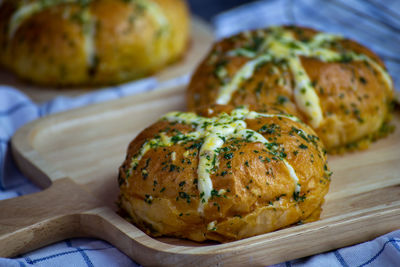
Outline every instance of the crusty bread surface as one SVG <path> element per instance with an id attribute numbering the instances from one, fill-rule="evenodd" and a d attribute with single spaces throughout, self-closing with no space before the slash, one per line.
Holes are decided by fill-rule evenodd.
<path id="1" fill-rule="evenodd" d="M 202 127 L 201 123 L 189 123 L 165 117 L 144 130 L 130 143 L 125 160 L 119 170 L 120 198 L 120 205 L 131 221 L 151 236 L 171 236 L 185 238 L 196 241 L 215 240 L 221 242 L 227 242 L 265 233 L 297 223 L 318 219 L 323 201 L 329 187 L 330 175 L 327 165 L 325 152 L 321 142 L 310 127 L 290 116 L 285 115 L 275 108 L 266 111 L 267 116 L 256 116 L 233 120 L 230 115 L 236 110 L 229 106 L 216 105 L 199 111 L 206 118 L 210 118 L 215 121 Z M 214 128 L 209 124 L 226 129 L 240 123 L 245 122 L 245 135 L 241 137 L 233 137 L 241 126 L 231 135 L 222 133 L 218 136 L 225 141 L 211 151 L 204 149 Z M 206 190 L 202 189 L 201 160 L 211 163 L 202 167 L 208 169 L 212 188 L 210 197 L 205 200 Z M 155 140 L 169 139 L 176 142 L 153 143 L 135 165 L 134 163 L 145 146 Z M 196 139 L 184 138 L 202 128 L 207 129 L 203 135 Z M 264 141 L 251 139 L 258 134 L 263 135 Z M 178 113 L 178 117 L 188 115 L 199 118 L 192 113 Z M 299 180 L 295 182 L 290 171 L 290 166 Z M 232 119 L 233 124 L 223 124 Z"/>
<path id="2" fill-rule="evenodd" d="M 329 152 L 339 152 L 364 147 L 372 140 L 387 133 L 389 129 L 388 124 L 393 97 L 393 88 L 392 81 L 382 61 L 372 51 L 352 40 L 302 27 L 274 27 L 266 29 L 241 33 L 215 43 L 208 55 L 195 71 L 187 91 L 187 105 L 189 110 L 194 110 L 198 107 L 212 103 L 239 105 L 247 105 L 254 110 L 261 110 L 274 106 L 298 117 L 313 127 Z M 233 89 L 227 98 L 223 99 L 223 90 L 229 88 Z M 258 59 L 253 69 L 248 67 Z"/>
<path id="3" fill-rule="evenodd" d="M 185 1 L 181 0 L 34 0 L 27 1 L 17 0 L 3 0 L 0 5 L 0 64 L 14 72 L 23 79 L 39 84 L 55 86 L 78 85 L 103 85 L 120 83 L 148 75 L 183 56 L 188 44 L 189 28 L 189 15 Z"/>

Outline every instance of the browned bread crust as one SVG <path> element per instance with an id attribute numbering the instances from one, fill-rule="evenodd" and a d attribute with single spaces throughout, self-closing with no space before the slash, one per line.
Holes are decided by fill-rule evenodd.
<path id="1" fill-rule="evenodd" d="M 224 242 L 240 239 L 268 232 L 306 220 L 318 220 L 324 198 L 328 190 L 330 181 L 325 152 L 321 143 L 311 128 L 302 123 L 286 117 L 274 116 L 282 113 L 275 109 L 270 109 L 268 114 L 276 114 L 271 117 L 257 117 L 244 120 L 247 128 L 261 134 L 273 148 L 261 142 L 250 141 L 251 137 L 237 138 L 219 137 L 225 138 L 222 146 L 218 148 L 217 156 L 212 161 L 212 154 L 201 154 L 208 138 L 192 140 L 181 137 L 197 131 L 193 128 L 203 126 L 162 119 L 141 132 L 129 145 L 126 158 L 119 170 L 120 198 L 121 207 L 135 224 L 147 233 L 153 236 L 165 235 L 185 238 L 197 241 L 212 240 Z M 199 161 L 208 155 L 215 166 L 210 171 L 212 186 L 211 197 L 205 202 L 203 212 L 199 210 L 204 194 L 200 190 Z M 177 142 L 168 145 L 154 144 L 143 155 L 137 164 L 133 163 L 144 146 L 152 140 L 161 140 L 168 137 Z M 231 113 L 233 109 L 229 106 L 215 106 L 199 112 L 207 117 L 221 116 L 222 112 Z M 298 178 L 299 192 L 288 168 L 283 161 L 291 165 Z"/>
<path id="2" fill-rule="evenodd" d="M 3 0 L 0 5 L 0 64 L 13 71 L 22 78 L 38 84 L 61 86 L 68 85 L 102 85 L 119 83 L 147 75 L 180 58 L 186 49 L 188 42 L 189 16 L 187 7 L 184 0 L 32 0 L 28 1 L 16 0 Z"/>
<path id="3" fill-rule="evenodd" d="M 375 54 L 365 47 L 351 40 L 334 37 L 329 41 L 329 36 L 316 47 L 328 51 L 328 55 L 325 59 L 314 51 L 297 55 L 310 83 L 308 89 L 315 92 L 318 99 L 322 117 L 321 124 L 313 125 L 312 118 L 301 106 L 296 98 L 296 89 L 298 85 L 292 68 L 288 62 L 289 57 L 277 57 L 261 62 L 256 67 L 250 77 L 245 77 L 239 84 L 227 103 L 234 105 L 247 105 L 254 110 L 261 110 L 273 106 L 277 106 L 289 113 L 297 116 L 313 127 L 329 152 L 339 151 L 345 149 L 356 148 L 360 141 L 370 140 L 385 133 L 390 116 L 390 108 L 393 98 L 393 88 L 391 78 L 387 73 L 384 64 Z M 200 106 L 218 102 L 221 88 L 232 82 L 235 76 L 243 66 L 263 54 L 273 54 L 272 45 L 262 48 L 263 42 L 273 34 L 275 30 L 268 29 L 241 33 L 215 43 L 209 54 L 199 66 L 193 76 L 187 91 L 187 105 L 189 110 L 194 110 Z M 302 50 L 296 45 L 309 46 L 314 37 L 321 33 L 311 29 L 300 27 L 284 27 L 282 32 L 292 35 L 295 42 L 289 41 L 287 47 L 290 52 Z M 329 52 L 335 52 L 338 57 L 329 58 Z M 242 49 L 236 54 L 231 51 Z M 252 52 L 257 57 L 252 57 Z"/>

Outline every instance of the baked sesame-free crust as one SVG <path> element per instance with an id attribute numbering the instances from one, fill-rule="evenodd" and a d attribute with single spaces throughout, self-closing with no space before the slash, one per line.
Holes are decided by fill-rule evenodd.
<path id="1" fill-rule="evenodd" d="M 225 242 L 244 238 L 268 232 L 310 219 L 318 219 L 324 197 L 328 190 L 330 181 L 330 173 L 326 164 L 326 157 L 322 144 L 311 128 L 296 120 L 281 116 L 260 117 L 244 120 L 249 131 L 254 131 L 262 135 L 274 147 L 271 151 L 266 143 L 249 141 L 251 139 L 226 138 L 215 160 L 216 164 L 210 173 L 213 191 L 210 198 L 205 202 L 203 211 L 198 209 L 203 197 L 199 189 L 199 161 L 205 156 L 201 154 L 204 139 L 194 140 L 182 139 L 182 136 L 196 131 L 193 125 L 162 119 L 141 132 L 129 145 L 126 158 L 119 171 L 120 195 L 120 205 L 134 223 L 149 234 L 155 236 L 165 235 L 186 238 L 197 241 L 212 240 Z M 137 164 L 131 165 L 147 143 L 164 134 L 173 140 L 184 140 L 166 145 L 155 145 L 144 153 Z M 227 106 L 216 106 L 202 110 L 200 114 L 210 118 L 218 116 L 223 112 L 230 114 L 234 108 Z M 298 178 L 296 186 L 285 162 L 292 167 Z M 274 115 L 283 113 L 271 108 L 267 113 Z M 301 190 L 296 193 L 297 185 Z"/>
<path id="2" fill-rule="evenodd" d="M 189 110 L 194 110 L 200 106 L 221 101 L 221 89 L 232 83 L 236 75 L 248 63 L 265 54 L 273 57 L 259 62 L 251 73 L 242 77 L 226 102 L 235 106 L 247 105 L 254 110 L 261 110 L 273 106 L 278 107 L 310 124 L 324 143 L 329 152 L 335 152 L 357 148 L 359 143 L 366 145 L 369 141 L 386 133 L 393 93 L 392 81 L 380 59 L 370 50 L 354 41 L 337 36 L 323 33 L 305 27 L 276 27 L 266 29 L 241 33 L 217 42 L 195 72 L 187 91 L 187 105 Z M 288 62 L 292 57 L 291 52 L 297 57 L 305 74 L 308 90 L 316 95 L 316 103 L 307 102 L 307 97 L 303 104 L 295 93 L 301 88 L 295 78 L 296 69 Z M 307 105 L 317 106 L 320 111 L 320 121 L 313 123 L 313 115 L 307 113 Z M 271 43 L 263 48 L 264 42 L 274 34 L 289 35 L 286 39 L 276 38 L 280 42 Z M 280 45 L 285 42 L 283 46 L 289 52 L 283 56 L 279 55 L 273 49 L 276 44 Z M 320 37 L 322 41 L 310 49 L 312 42 Z"/>
<path id="3" fill-rule="evenodd" d="M 39 84 L 56 86 L 75 85 L 102 85 L 119 83 L 148 75 L 181 57 L 186 49 L 188 43 L 189 17 L 187 6 L 183 0 L 42 0 L 23 1 L 5 0 L 0 3 L 0 64 L 13 71 L 23 79 Z"/>

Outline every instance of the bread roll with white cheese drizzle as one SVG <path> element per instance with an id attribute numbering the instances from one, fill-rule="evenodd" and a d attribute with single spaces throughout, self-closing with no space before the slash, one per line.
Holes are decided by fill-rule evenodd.
<path id="1" fill-rule="evenodd" d="M 184 0 L 2 0 L 0 4 L 0 64 L 11 70 L 25 80 L 39 84 L 52 86 L 97 85 L 115 84 L 142 77 L 150 74 L 181 57 L 187 48 L 189 31 L 189 13 Z"/>
<path id="2" fill-rule="evenodd" d="M 203 116 L 188 112 L 172 112 L 165 115 L 157 122 L 140 133 L 129 145 L 126 159 L 120 168 L 119 176 L 120 192 L 120 206 L 134 223 L 149 234 L 156 236 L 162 235 L 186 238 L 196 241 L 213 240 L 224 242 L 240 239 L 272 231 L 302 221 L 317 219 L 330 182 L 330 173 L 326 164 L 326 157 L 322 144 L 312 129 L 299 121 L 296 117 L 271 109 L 266 113 L 257 113 L 244 107 L 218 106 L 206 108 L 201 112 Z"/>
<path id="3" fill-rule="evenodd" d="M 298 117 L 313 127 L 329 152 L 340 152 L 357 148 L 363 148 L 371 141 L 387 133 L 391 107 L 393 100 L 393 87 L 392 80 L 382 62 L 374 53 L 357 43 L 337 35 L 324 33 L 301 27 L 272 27 L 268 29 L 244 32 L 216 43 L 209 54 L 195 72 L 187 92 L 188 109 L 193 111 L 197 107 L 211 103 L 239 105 L 248 105 L 250 109 L 259 111 L 272 106 L 278 107 Z"/>

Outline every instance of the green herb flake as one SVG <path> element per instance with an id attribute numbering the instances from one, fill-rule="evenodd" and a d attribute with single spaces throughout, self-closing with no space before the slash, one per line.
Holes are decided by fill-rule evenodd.
<path id="1" fill-rule="evenodd" d="M 225 153 L 224 156 L 225 159 L 232 159 L 233 157 L 233 153 Z"/>
<path id="2" fill-rule="evenodd" d="M 300 143 L 299 148 L 304 149 L 308 149 L 308 146 L 304 145 L 305 144 L 301 144 Z"/>

